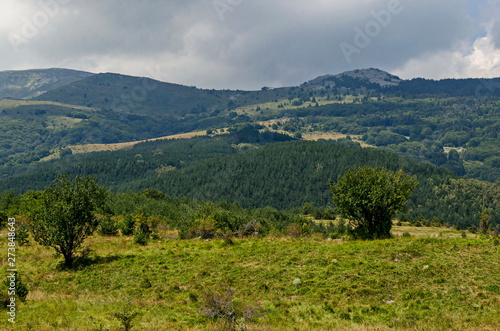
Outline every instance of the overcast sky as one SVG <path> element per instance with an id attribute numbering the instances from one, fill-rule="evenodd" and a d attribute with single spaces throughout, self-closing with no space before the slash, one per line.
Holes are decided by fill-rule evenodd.
<path id="1" fill-rule="evenodd" d="M 244 0 L 0 0 L 0 71 L 4 70 L 60 67 L 96 72 L 114 72 L 138 76 L 146 76 L 164 81 L 207 88 L 258 89 L 263 86 L 292 86 L 325 74 L 334 74 L 353 69 L 375 67 L 406 78 L 420 77 L 433 78 L 500 77 L 500 0 Z"/>

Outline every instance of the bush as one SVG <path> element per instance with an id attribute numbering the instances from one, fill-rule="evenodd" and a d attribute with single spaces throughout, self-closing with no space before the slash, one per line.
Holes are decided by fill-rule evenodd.
<path id="1" fill-rule="evenodd" d="M 135 228 L 135 222 L 132 216 L 127 214 L 122 222 L 120 222 L 119 227 L 122 234 L 122 235 L 129 236 L 134 234 Z"/>
<path id="2" fill-rule="evenodd" d="M 402 170 L 394 172 L 381 167 L 374 168 L 366 166 L 359 168 L 353 168 L 349 170 L 334 184 L 330 180 L 329 185 L 333 194 L 333 201 L 342 216 L 349 219 L 353 227 L 352 234 L 359 238 L 366 239 L 382 239 L 391 237 L 392 218 L 397 214 L 405 209 L 406 204 L 418 182 L 414 177 L 404 174 Z"/>
<path id="3" fill-rule="evenodd" d="M 0 229 L 2 229 L 6 226 L 8 221 L 8 217 L 6 213 L 0 212 Z"/>
<path id="4" fill-rule="evenodd" d="M 262 229 L 262 224 L 258 221 L 254 219 L 254 220 L 251 221 L 241 226 L 238 231 L 238 235 L 241 237 L 258 235 L 259 234 L 261 229 Z"/>
<path id="5" fill-rule="evenodd" d="M 29 243 L 29 239 L 28 241 L 29 235 L 29 228 L 27 224 L 23 223 L 19 223 L 19 224 L 16 230 L 16 239 L 17 243 L 21 246 L 26 244 Z"/>
<path id="6" fill-rule="evenodd" d="M 125 311 L 126 312 L 112 314 L 114 315 L 113 316 L 119 320 L 122 324 L 125 331 L 128 331 L 132 329 L 132 323 L 134 319 L 138 316 L 139 316 L 139 313 L 135 312 L 131 312 Z"/>
<path id="7" fill-rule="evenodd" d="M 224 244 L 227 246 L 231 246 L 235 245 L 234 239 L 234 235 L 233 232 L 229 231 L 227 231 L 223 233 L 222 238 L 224 240 Z"/>
<path id="8" fill-rule="evenodd" d="M 104 217 L 99 223 L 99 226 L 98 230 L 99 234 L 106 236 L 116 236 L 118 233 L 118 227 L 117 223 L 109 216 Z"/>
<path id="9" fill-rule="evenodd" d="M 245 321 L 249 321 L 261 315 L 262 308 L 258 305 L 252 306 L 240 306 L 233 300 L 234 292 L 233 288 L 219 291 L 208 292 L 203 295 L 203 299 L 204 303 L 200 310 L 202 314 L 212 319 L 217 320 L 221 323 L 224 330 L 246 329 Z"/>
<path id="10" fill-rule="evenodd" d="M 205 219 L 197 220 L 189 227 L 183 237 L 186 239 L 200 238 L 203 239 L 214 239 L 219 232 L 216 226 L 215 220 L 211 217 Z"/>
<path id="11" fill-rule="evenodd" d="M 149 234 L 147 234 L 141 231 L 139 231 L 135 233 L 134 237 L 134 241 L 136 244 L 143 245 L 147 245 L 149 238 Z"/>
<path id="12" fill-rule="evenodd" d="M 142 245 L 146 245 L 150 238 L 152 232 L 150 228 L 145 222 L 141 222 L 134 236 L 134 243 Z"/>
<path id="13" fill-rule="evenodd" d="M 468 228 L 468 230 L 470 233 L 477 234 L 478 232 L 478 230 L 476 226 L 472 226 Z"/>
<path id="14" fill-rule="evenodd" d="M 286 231 L 287 235 L 293 238 L 300 238 L 302 235 L 302 228 L 297 224 L 291 224 L 287 229 Z"/>
<path id="15" fill-rule="evenodd" d="M 5 279 L 4 284 L 5 288 L 9 288 L 12 284 L 14 281 L 15 285 L 15 295 L 24 303 L 29 292 L 29 290 L 25 284 L 23 282 L 21 277 L 18 272 L 15 272 L 15 280 L 12 280 L 8 278 Z M 2 297 L 2 302 L 8 299 Z M 9 301 L 10 303 L 10 298 Z"/>
<path id="16" fill-rule="evenodd" d="M 237 316 L 234 300 L 233 302 L 234 289 L 229 289 L 219 292 L 208 292 L 203 295 L 204 304 L 201 310 L 203 314 L 211 318 L 216 319 L 221 319 L 233 322 L 236 320 L 236 314 Z"/>

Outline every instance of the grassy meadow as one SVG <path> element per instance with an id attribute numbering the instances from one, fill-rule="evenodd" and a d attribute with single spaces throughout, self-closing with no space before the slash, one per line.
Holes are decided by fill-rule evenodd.
<path id="1" fill-rule="evenodd" d="M 178 240 L 174 232 L 160 231 L 159 238 L 145 246 L 135 244 L 132 237 L 121 236 L 109 237 L 95 235 L 87 239 L 86 244 L 92 249 L 84 263 L 74 270 L 61 270 L 59 264 L 62 259 L 54 255 L 54 251 L 33 242 L 20 247 L 17 253 L 17 267 L 24 282 L 30 290 L 26 302 L 19 305 L 15 327 L 8 322 L 5 311 L 0 321 L 0 330 L 124 330 L 123 325 L 116 313 L 126 317 L 138 313 L 132 321 L 133 330 L 500 330 L 500 246 L 497 239 L 461 238 L 459 231 L 442 229 L 394 227 L 395 231 L 410 232 L 413 237 L 376 241 L 350 241 L 326 240 L 319 237 L 305 238 L 269 237 L 254 239 L 210 240 Z M 7 253 L 6 231 L 1 233 L 1 244 Z M 210 310 L 220 316 L 232 317 L 215 319 L 208 316 Z M 6 270 L 6 259 L 2 259 L 2 271 Z"/>

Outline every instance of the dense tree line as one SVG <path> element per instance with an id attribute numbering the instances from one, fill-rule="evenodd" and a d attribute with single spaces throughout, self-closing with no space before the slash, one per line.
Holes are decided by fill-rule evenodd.
<path id="1" fill-rule="evenodd" d="M 298 209 L 308 202 L 321 209 L 332 208 L 327 182 L 329 178 L 335 180 L 350 168 L 363 165 L 382 166 L 394 171 L 401 169 L 410 174 L 416 175 L 420 183 L 409 203 L 411 217 L 443 224 L 454 224 L 465 228 L 475 223 L 478 213 L 489 207 L 493 212 L 494 221 L 498 223 L 500 195 L 498 185 L 457 178 L 452 172 L 427 163 L 417 162 L 388 151 L 361 148 L 339 143 L 322 141 L 318 142 L 301 141 L 277 143 L 260 146 L 247 142 L 255 142 L 255 131 L 243 126 L 239 133 L 220 137 L 172 141 L 159 141 L 140 144 L 130 150 L 114 152 L 93 153 L 87 156 L 73 156 L 66 160 L 51 163 L 17 176 L 0 181 L 1 190 L 15 189 L 19 192 L 47 187 L 61 172 L 73 175 L 93 175 L 114 192 L 137 191 L 154 188 L 172 197 L 184 197 L 201 201 L 226 201 L 230 203 L 237 203 L 246 208 L 262 208 L 269 206 L 282 210 Z M 248 137 L 246 144 L 242 133 L 247 131 Z M 278 134 L 275 139 L 288 139 Z M 484 195 L 483 199 L 473 198 Z"/>
<path id="2" fill-rule="evenodd" d="M 303 133 L 309 131 L 333 131 L 353 135 L 360 135 L 366 143 L 384 148 L 447 168 L 458 174 L 493 182 L 500 181 L 500 171 L 496 156 L 500 154 L 500 146 L 497 142 L 500 129 L 498 110 L 500 103 L 494 99 L 461 98 L 433 99 L 410 99 L 386 98 L 385 101 L 366 101 L 361 104 L 336 104 L 286 111 L 283 116 L 296 118 L 291 121 L 283 121 L 275 128 L 295 133 Z M 453 149 L 458 150 L 458 154 L 448 152 Z"/>
<path id="3" fill-rule="evenodd" d="M 411 217 L 443 224 L 455 224 L 465 228 L 475 223 L 478 213 L 487 207 L 493 211 L 494 221 L 498 222 L 499 196 L 498 185 L 457 178 L 451 171 L 425 163 L 417 162 L 388 151 L 373 149 L 364 149 L 346 144 L 326 141 L 314 142 L 301 141 L 266 144 L 275 140 L 287 140 L 292 138 L 280 134 L 258 131 L 258 127 L 243 125 L 224 136 L 202 137 L 188 140 L 158 141 L 140 144 L 129 150 L 95 153 L 71 156 L 64 160 L 53 161 L 21 174 L 0 181 L 1 190 L 16 190 L 20 193 L 46 187 L 61 173 L 83 176 L 89 173 L 114 192 L 137 191 L 154 188 L 172 197 L 184 197 L 201 201 L 224 201 L 241 204 L 244 208 L 262 208 L 269 206 L 282 210 L 298 209 L 308 202 L 321 210 L 332 207 L 327 182 L 329 178 L 335 180 L 350 168 L 363 165 L 382 166 L 394 171 L 401 169 L 410 174 L 417 176 L 420 183 L 409 203 Z M 484 199 L 473 198 L 484 195 Z"/>

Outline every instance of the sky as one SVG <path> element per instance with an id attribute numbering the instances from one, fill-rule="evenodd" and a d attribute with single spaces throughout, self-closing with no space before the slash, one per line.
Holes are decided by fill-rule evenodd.
<path id="1" fill-rule="evenodd" d="M 58 67 L 94 72 L 112 72 L 136 76 L 144 76 L 163 81 L 204 88 L 257 90 L 264 86 L 274 87 L 295 86 L 321 75 L 335 74 L 354 69 L 378 68 L 407 79 L 418 77 L 433 79 L 454 78 L 483 78 L 500 77 L 500 0 L 250 0 L 0 0 L 0 71 Z"/>

